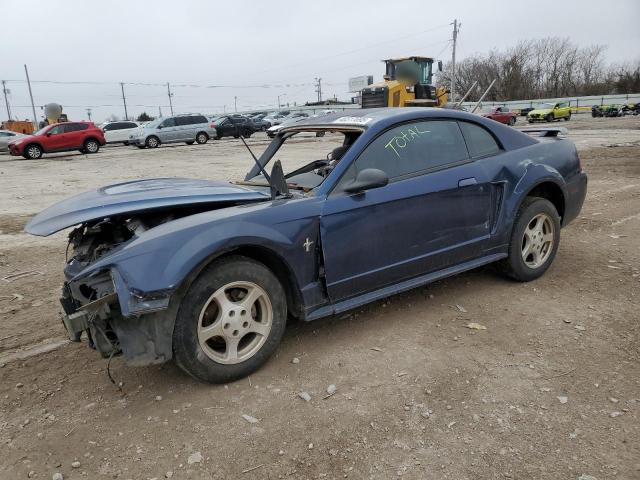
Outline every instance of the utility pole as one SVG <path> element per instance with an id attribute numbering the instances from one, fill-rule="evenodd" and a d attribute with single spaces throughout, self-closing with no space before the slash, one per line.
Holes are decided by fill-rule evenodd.
<path id="1" fill-rule="evenodd" d="M 6 81 L 2 79 L 2 85 L 5 103 L 7 112 L 8 120 L 11 120 L 11 113 L 7 95 L 9 92 L 6 88 Z"/>
<path id="2" fill-rule="evenodd" d="M 128 120 L 128 116 L 127 109 L 126 100 L 124 90 L 124 83 L 122 82 L 120 82 L 122 94 L 123 103 L 124 107 L 125 115 L 125 120 Z"/>
<path id="3" fill-rule="evenodd" d="M 237 111 L 237 96 L 234 96 L 234 107 L 236 113 Z"/>
<path id="4" fill-rule="evenodd" d="M 278 109 L 282 108 L 281 107 L 281 103 L 280 98 L 281 97 L 288 95 L 286 93 L 282 93 L 277 96 Z"/>
<path id="5" fill-rule="evenodd" d="M 454 19 L 453 26 L 453 31 L 452 54 L 452 62 L 451 85 L 450 91 L 451 93 L 451 100 L 455 103 L 455 92 L 456 70 L 456 54 L 457 38 L 459 30 L 461 23 L 458 23 L 457 19 Z"/>
<path id="6" fill-rule="evenodd" d="M 88 120 L 91 121 L 91 110 L 92 112 L 91 108 L 87 108 L 86 111 L 88 116 Z"/>
<path id="7" fill-rule="evenodd" d="M 170 85 L 168 81 L 167 83 L 167 88 L 169 101 L 171 114 L 173 117 L 174 111 L 173 113 L 172 98 L 172 94 L 170 90 Z"/>
<path id="8" fill-rule="evenodd" d="M 35 108 L 33 98 L 31 86 L 28 71 L 27 66 L 25 63 L 24 66 L 27 81 L 31 104 L 32 108 L 33 118 L 34 127 L 37 131 L 38 123 Z"/>
<path id="9" fill-rule="evenodd" d="M 160 118 L 162 117 L 162 113 L 161 106 L 158 106 L 159 119 Z"/>
<path id="10" fill-rule="evenodd" d="M 315 78 L 316 84 L 316 90 L 315 90 L 317 93 L 318 102 L 322 102 L 322 90 L 321 81 L 322 79 L 318 77 Z"/>

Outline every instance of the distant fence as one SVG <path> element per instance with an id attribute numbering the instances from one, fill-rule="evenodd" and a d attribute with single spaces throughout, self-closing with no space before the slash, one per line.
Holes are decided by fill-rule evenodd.
<path id="1" fill-rule="evenodd" d="M 482 102 L 482 106 L 505 106 L 511 109 L 534 108 L 543 103 L 549 103 L 568 102 L 571 107 L 576 111 L 586 110 L 590 111 L 591 107 L 595 105 L 616 104 L 621 104 L 629 102 L 634 103 L 640 102 L 640 92 L 633 94 L 608 95 L 592 96 L 568 97 L 542 99 L 522 100 L 506 101 L 500 102 L 486 101 Z M 469 107 L 473 107 L 476 102 L 464 102 L 462 106 Z"/>

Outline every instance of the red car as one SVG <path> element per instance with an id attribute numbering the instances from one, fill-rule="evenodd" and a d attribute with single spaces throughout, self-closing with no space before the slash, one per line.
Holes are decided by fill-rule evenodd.
<path id="1" fill-rule="evenodd" d="M 492 119 L 501 123 L 506 124 L 511 126 L 515 125 L 517 118 L 517 114 L 511 111 L 506 107 L 487 107 L 481 112 L 481 116 Z"/>
<path id="2" fill-rule="evenodd" d="M 22 137 L 9 143 L 8 147 L 11 155 L 22 156 L 27 159 L 38 159 L 45 153 L 79 150 L 83 153 L 97 153 L 102 145 L 106 145 L 103 131 L 90 122 L 65 122 L 47 126 L 32 135 Z"/>

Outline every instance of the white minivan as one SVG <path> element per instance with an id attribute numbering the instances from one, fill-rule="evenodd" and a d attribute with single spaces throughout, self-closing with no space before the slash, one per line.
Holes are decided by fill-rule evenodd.
<path id="1" fill-rule="evenodd" d="M 106 143 L 122 143 L 128 146 L 129 142 L 129 138 L 139 127 L 138 123 L 131 121 L 116 121 L 112 122 L 106 122 L 99 127 L 103 130 Z"/>

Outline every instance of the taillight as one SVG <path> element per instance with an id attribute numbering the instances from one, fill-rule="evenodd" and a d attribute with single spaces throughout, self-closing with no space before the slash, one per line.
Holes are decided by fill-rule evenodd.
<path id="1" fill-rule="evenodd" d="M 215 122 L 214 124 L 213 122 L 210 126 L 210 128 L 215 128 L 216 126 Z"/>

